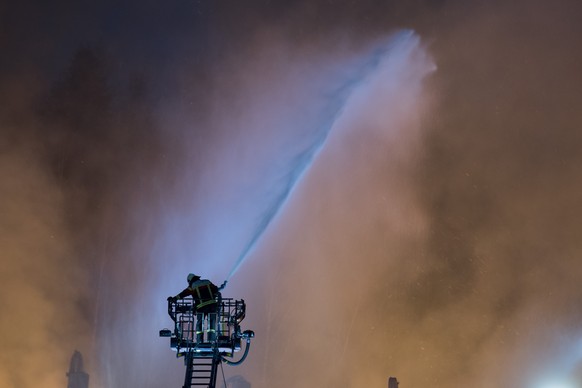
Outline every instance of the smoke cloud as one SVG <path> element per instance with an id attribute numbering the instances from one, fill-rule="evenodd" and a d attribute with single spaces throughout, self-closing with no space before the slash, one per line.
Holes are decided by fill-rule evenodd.
<path id="1" fill-rule="evenodd" d="M 49 386 L 59 386 L 62 382 L 63 373 L 62 366 L 68 363 L 67 357 L 60 349 L 89 345 L 83 336 L 87 326 L 83 303 L 88 297 L 84 284 L 87 276 L 76 263 L 70 244 L 71 238 L 63 224 L 64 202 L 63 194 L 45 174 L 37 157 L 18 147 L 4 145 L 1 160 L 1 185 L 2 201 L 1 244 L 3 252 L 3 269 L 1 275 L 2 291 L 1 302 L 4 312 L 0 321 L 2 329 L 1 339 L 3 346 L 0 384 L 7 387 L 34 386 L 40 381 Z"/>
<path id="2" fill-rule="evenodd" d="M 356 2 L 248 2 L 142 3 L 139 10 L 129 4 L 55 4 L 49 7 L 32 3 L 1 6 L 0 45 L 12 55 L 0 64 L 1 291 L 0 386 L 64 387 L 71 352 L 81 350 L 95 387 L 182 386 L 184 367 L 156 332 L 171 323 L 165 312 L 165 298 L 185 287 L 185 275 L 192 270 L 218 283 L 225 279 L 273 199 L 285 183 L 298 155 L 317 139 L 340 105 L 342 110 L 324 146 L 225 290 L 226 297 L 244 298 L 249 306 L 245 326 L 257 332 L 249 358 L 241 367 L 224 367 L 229 386 L 254 387 L 337 386 L 360 387 L 386 386 L 387 376 L 397 376 L 402 387 L 543 387 L 542 383 L 567 382 L 580 385 L 580 215 L 581 77 L 579 3 L 572 1 L 495 2 L 420 1 L 401 4 L 367 0 Z M 378 47 L 388 48 L 373 71 L 362 74 Z M 416 35 L 393 35 L 402 27 L 414 29 Z"/>

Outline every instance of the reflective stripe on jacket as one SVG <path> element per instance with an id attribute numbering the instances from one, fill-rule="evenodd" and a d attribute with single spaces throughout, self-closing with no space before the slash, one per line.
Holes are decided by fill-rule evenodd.
<path id="1" fill-rule="evenodd" d="M 204 279 L 199 279 L 193 283 L 187 288 L 178 295 L 179 298 L 183 298 L 186 296 L 192 296 L 197 304 L 196 305 L 197 309 L 204 307 L 217 302 L 216 297 L 219 294 L 217 286 L 208 280 Z"/>

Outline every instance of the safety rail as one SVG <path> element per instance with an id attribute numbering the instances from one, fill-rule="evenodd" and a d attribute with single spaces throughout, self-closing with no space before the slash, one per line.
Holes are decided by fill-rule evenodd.
<path id="1" fill-rule="evenodd" d="M 177 357 L 183 357 L 186 368 L 183 388 L 190 388 L 194 386 L 203 386 L 209 388 L 216 388 L 216 381 L 219 365 L 223 362 L 229 365 L 239 365 L 245 360 L 249 353 L 251 340 L 255 334 L 251 329 L 241 332 L 240 323 L 245 318 L 246 308 L 244 300 L 236 300 L 229 298 L 217 298 L 215 308 L 207 306 L 197 311 L 193 297 L 189 297 L 179 300 L 168 298 L 168 314 L 174 323 L 174 330 L 162 329 L 159 333 L 160 337 L 170 337 L 170 346 L 176 353 Z M 241 350 L 241 343 L 244 338 L 246 344 L 244 351 L 237 361 L 232 360 L 234 353 Z"/>
<path id="2" fill-rule="evenodd" d="M 244 300 L 237 300 L 230 298 L 217 298 L 217 308 L 215 312 L 205 313 L 197 311 L 194 301 L 190 296 L 181 300 L 168 300 L 168 314 L 174 323 L 174 332 L 164 331 L 159 332 L 161 336 L 171 337 L 171 348 L 176 351 L 178 356 L 189 352 L 200 353 L 212 352 L 216 350 L 221 354 L 229 356 L 241 349 L 241 339 L 246 338 L 246 334 L 241 332 L 240 323 L 244 318 L 246 313 L 246 306 Z"/>

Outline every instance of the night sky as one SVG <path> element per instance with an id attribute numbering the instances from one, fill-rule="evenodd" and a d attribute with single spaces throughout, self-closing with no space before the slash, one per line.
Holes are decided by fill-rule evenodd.
<path id="1" fill-rule="evenodd" d="M 92 387 L 181 387 L 185 368 L 157 331 L 172 324 L 166 313 L 166 297 L 184 289 L 189 271 L 221 284 L 277 198 L 290 187 L 289 195 L 224 291 L 224 297 L 244 298 L 249 308 L 243 326 L 257 332 L 249 357 L 242 366 L 223 368 L 229 387 L 387 387 L 388 376 L 397 376 L 402 388 L 471 387 L 582 388 L 582 27 L 579 1 L 378 1 L 287 0 L 73 1 L 35 2 L 26 0 L 0 4 L 0 387 L 65 387 L 69 359 L 75 350 L 82 351 Z M 296 179 L 299 161 L 305 168 Z M 322 147 L 308 154 L 323 139 Z"/>

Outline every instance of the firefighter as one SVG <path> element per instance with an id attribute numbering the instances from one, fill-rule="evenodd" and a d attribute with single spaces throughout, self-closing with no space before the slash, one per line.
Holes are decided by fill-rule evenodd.
<path id="1" fill-rule="evenodd" d="M 167 298 L 169 301 L 174 302 L 179 299 L 182 299 L 188 296 L 192 296 L 194 301 L 194 306 L 196 314 L 196 342 L 200 344 L 203 340 L 203 323 L 206 319 L 209 325 L 207 330 L 208 334 L 208 341 L 213 342 L 216 337 L 216 323 L 219 306 L 219 302 L 221 298 L 220 292 L 226 284 L 226 282 L 219 288 L 210 281 L 192 273 L 187 276 L 188 287 L 175 296 Z"/>

